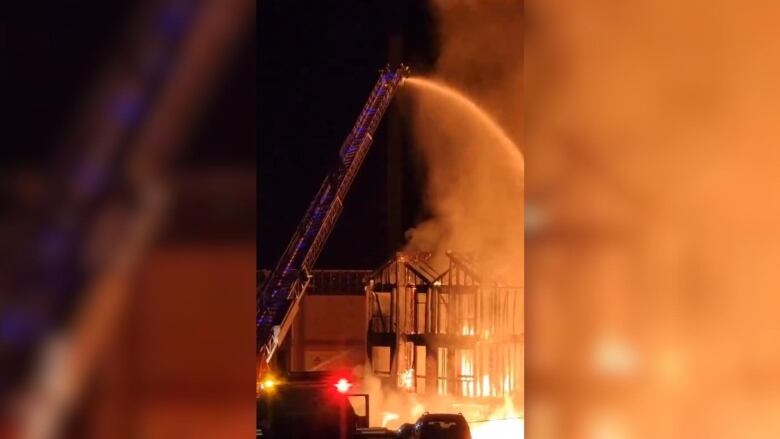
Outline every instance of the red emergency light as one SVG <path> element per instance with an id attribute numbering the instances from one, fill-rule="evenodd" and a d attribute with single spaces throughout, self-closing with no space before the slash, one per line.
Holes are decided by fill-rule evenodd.
<path id="1" fill-rule="evenodd" d="M 334 385 L 339 393 L 346 394 L 352 386 L 352 384 L 345 378 L 340 378 Z"/>

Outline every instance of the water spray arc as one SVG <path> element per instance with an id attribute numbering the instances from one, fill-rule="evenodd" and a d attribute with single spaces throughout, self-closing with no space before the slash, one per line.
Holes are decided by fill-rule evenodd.
<path id="1" fill-rule="evenodd" d="M 509 164 L 520 176 L 524 175 L 524 159 L 519 148 L 515 143 L 487 112 L 472 100 L 456 89 L 441 82 L 418 76 L 413 76 L 406 79 L 405 84 L 409 87 L 444 98 L 460 111 L 472 117 L 489 132 L 495 136 L 496 144 L 506 153 Z"/>

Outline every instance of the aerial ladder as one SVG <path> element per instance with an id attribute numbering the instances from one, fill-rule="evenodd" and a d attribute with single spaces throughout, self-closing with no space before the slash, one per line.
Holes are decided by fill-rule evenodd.
<path id="1" fill-rule="evenodd" d="M 345 197 L 372 143 L 374 134 L 397 89 L 409 74 L 409 68 L 402 65 L 394 70 L 388 66 L 380 71 L 379 78 L 349 135 L 341 146 L 337 166 L 329 172 L 294 233 L 289 243 L 277 264 L 258 292 L 256 320 L 257 330 L 256 348 L 258 360 L 258 374 L 268 369 L 270 361 L 292 325 L 301 300 L 311 280 L 313 267 L 342 210 Z"/>

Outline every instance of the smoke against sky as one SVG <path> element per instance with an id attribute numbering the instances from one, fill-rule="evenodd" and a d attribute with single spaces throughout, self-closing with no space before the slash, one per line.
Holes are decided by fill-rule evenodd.
<path id="1" fill-rule="evenodd" d="M 502 1 L 479 3 L 465 1 L 433 2 L 438 18 L 441 48 L 435 71 L 429 79 L 436 83 L 411 79 L 413 133 L 418 152 L 426 172 L 425 203 L 431 217 L 407 232 L 408 249 L 432 252 L 440 257 L 447 250 L 473 254 L 478 257 L 488 276 L 505 283 L 523 285 L 523 160 L 518 148 L 521 129 L 522 42 L 521 33 L 522 3 Z"/>

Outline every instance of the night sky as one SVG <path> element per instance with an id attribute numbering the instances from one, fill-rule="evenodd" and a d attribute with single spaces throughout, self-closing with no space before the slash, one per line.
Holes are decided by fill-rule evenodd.
<path id="1" fill-rule="evenodd" d="M 0 93 L 3 103 L 3 167 L 22 165 L 38 166 L 47 159 L 64 134 L 74 115 L 73 110 L 80 107 L 104 63 L 120 35 L 127 16 L 138 2 L 126 0 L 85 0 L 77 2 L 50 1 L 36 2 L 4 2 L 0 22 L 0 57 L 2 64 L 0 71 Z"/>
<path id="2" fill-rule="evenodd" d="M 342 142 L 353 125 L 378 76 L 378 69 L 388 63 L 388 39 L 395 31 L 403 34 L 402 59 L 417 73 L 428 71 L 435 58 L 435 32 L 431 15 L 424 1 L 361 0 L 309 2 L 262 1 L 258 5 L 258 42 L 259 46 L 258 99 L 258 268 L 272 268 L 337 155 Z M 398 116 L 399 108 L 392 104 L 377 132 L 371 149 L 352 186 L 340 218 L 318 261 L 318 268 L 375 268 L 403 243 L 399 240 L 391 247 L 387 242 L 387 160 L 388 126 L 396 126 L 403 137 L 404 161 L 402 230 L 411 227 L 422 214 L 419 207 L 419 174 L 412 165 L 408 133 L 402 116 L 395 125 L 388 122 L 392 113 Z"/>

